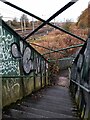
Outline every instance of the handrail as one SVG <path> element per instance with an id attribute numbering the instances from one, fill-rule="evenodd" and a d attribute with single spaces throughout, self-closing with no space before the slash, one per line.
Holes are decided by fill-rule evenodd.
<path id="1" fill-rule="evenodd" d="M 22 78 L 30 77 L 34 77 L 30 75 L 0 75 L 0 78 L 21 78 L 24 77 Z"/>
<path id="2" fill-rule="evenodd" d="M 71 79 L 71 81 L 80 87 L 87 92 L 90 93 L 90 89 L 87 88 L 75 81 Z"/>
<path id="3" fill-rule="evenodd" d="M 45 47 L 34 43 L 29 43 L 35 46 L 37 46 L 48 50 L 53 51 L 55 52 L 56 51 L 50 48 Z M 65 55 L 65 53 L 60 51 L 60 53 Z"/>
<path id="4" fill-rule="evenodd" d="M 89 64 L 90 62 L 89 62 L 90 60 L 87 60 L 88 59 L 90 58 L 90 54 L 89 53 L 90 53 L 90 49 L 89 49 L 90 46 L 89 45 L 90 45 L 90 38 L 89 37 L 85 44 L 83 46 L 75 58 L 73 62 L 73 64 L 75 64 L 75 66 L 78 69 L 79 68 L 80 70 L 79 71 L 81 71 L 83 66 L 83 67 L 83 69 L 85 69 L 85 67 L 83 67 L 84 66 L 84 64 Z M 90 70 L 88 69 L 87 73 Z M 79 74 L 82 74 L 77 71 Z M 80 64 L 80 68 L 79 68 L 79 64 Z M 87 53 L 85 52 L 86 49 Z M 79 58 L 79 57 L 82 57 L 82 58 Z M 88 62 L 85 62 L 87 60 Z M 80 79 L 80 82 L 82 79 Z M 87 56 L 85 57 L 85 55 Z M 84 61 L 85 63 L 83 63 Z M 72 71 L 73 73 L 74 71 Z M 72 67 L 74 67 L 72 66 Z M 87 54 L 87 55 L 86 54 Z M 80 56 L 81 55 L 81 56 Z M 88 66 L 89 67 L 89 66 Z"/>
<path id="5" fill-rule="evenodd" d="M 34 75 L 30 75 L 32 74 L 28 75 L 0 75 L 0 78 L 25 78 L 30 77 L 34 77 Z M 43 76 L 45 76 L 44 74 Z M 37 74 L 37 76 L 38 76 L 38 75 Z"/>
<path id="6" fill-rule="evenodd" d="M 69 69 L 70 87 L 70 89 L 73 96 L 74 100 L 77 104 L 77 106 L 80 112 L 80 116 L 83 120 L 83 118 L 87 118 L 90 119 L 89 117 L 90 111 L 90 107 L 88 103 L 89 102 L 88 100 L 90 97 L 90 39 L 88 36 L 88 39 L 83 46 L 79 52 L 74 60 L 72 65 L 71 70 Z"/>
<path id="7" fill-rule="evenodd" d="M 47 60 L 51 62 L 52 61 L 56 61 L 59 60 L 57 61 L 69 60 L 73 60 L 75 58 L 73 57 L 67 57 L 63 58 L 53 59 L 49 59 Z"/>
<path id="8" fill-rule="evenodd" d="M 56 52 L 63 51 L 68 49 L 80 47 L 84 45 L 85 44 L 75 44 L 77 45 L 73 45 L 65 48 L 58 49 L 54 51 L 48 52 L 41 55 L 44 55 Z"/>

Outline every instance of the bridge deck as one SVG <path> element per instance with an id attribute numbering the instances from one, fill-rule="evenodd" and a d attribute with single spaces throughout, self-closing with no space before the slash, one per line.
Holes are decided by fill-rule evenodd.
<path id="1" fill-rule="evenodd" d="M 53 86 L 46 88 L 45 88 L 32 95 L 25 98 L 21 101 L 18 103 L 11 106 L 7 111 L 3 111 L 3 119 L 10 118 L 39 118 L 69 118 L 69 119 L 71 118 L 76 120 L 77 119 L 76 114 L 77 113 L 73 112 L 74 107 L 75 107 L 70 96 L 69 89 L 65 87 L 63 87 L 56 85 L 57 86 Z"/>

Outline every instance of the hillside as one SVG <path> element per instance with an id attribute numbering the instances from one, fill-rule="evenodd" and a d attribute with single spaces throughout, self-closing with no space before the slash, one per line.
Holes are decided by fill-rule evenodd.
<path id="1" fill-rule="evenodd" d="M 70 35 L 64 33 L 58 30 L 53 30 L 53 31 L 48 33 L 48 35 L 43 36 L 39 38 L 40 39 L 34 41 L 34 43 L 44 47 L 46 47 L 50 49 L 57 50 L 57 49 L 66 48 L 66 47 L 78 44 L 82 44 L 83 42 L 75 38 L 70 36 Z M 87 39 L 88 29 L 88 8 L 84 10 L 80 16 L 79 15 L 78 22 L 76 23 L 71 23 L 68 25 L 66 21 L 66 26 L 64 24 L 64 29 L 66 28 L 66 31 L 68 26 L 70 28 L 67 30 L 77 35 L 78 36 L 82 37 L 83 39 Z M 64 50 L 63 53 L 65 54 L 63 54 L 59 52 L 54 52 L 50 54 L 45 55 L 46 58 L 49 59 L 56 59 L 69 56 L 76 52 L 76 51 L 81 48 L 73 48 L 75 49 L 71 48 L 73 49 Z M 33 45 L 32 45 L 34 48 L 38 50 L 41 54 L 46 54 L 44 53 L 50 52 L 50 50 L 44 49 L 44 48 Z"/>
<path id="2" fill-rule="evenodd" d="M 88 12 L 88 8 L 86 8 L 79 17 L 78 19 L 77 26 L 80 28 L 87 28 L 88 26 L 88 14 L 89 16 Z"/>
<path id="3" fill-rule="evenodd" d="M 71 56 L 72 54 L 76 53 L 76 51 L 80 49 L 80 47 L 76 48 L 72 48 L 70 49 L 57 52 L 53 52 L 51 51 L 53 50 L 57 50 L 71 46 L 79 44 L 82 44 L 83 42 L 71 36 L 60 31 L 55 29 L 55 30 L 52 31 L 48 33 L 48 34 L 38 38 L 38 39 L 33 40 L 33 42 L 32 43 L 37 44 L 35 45 L 39 45 L 37 46 L 33 45 L 33 44 L 31 44 L 37 51 L 43 55 L 44 53 L 44 57 L 48 60 L 57 60 L 55 61 L 54 61 L 54 65 L 52 61 L 49 66 L 50 71 L 52 71 L 52 75 L 55 75 L 59 73 L 60 69 L 61 68 L 57 65 L 60 65 L 57 63 L 59 63 L 58 59 L 65 57 Z M 88 30 L 87 28 L 83 29 L 76 26 L 76 23 L 73 24 L 72 23 L 70 27 L 69 25 L 69 32 L 74 33 L 76 35 L 81 37 L 86 40 L 87 38 Z M 51 49 L 53 49 L 51 50 L 50 50 L 43 48 L 44 47 Z M 46 54 L 45 56 L 45 53 L 50 53 L 48 52 L 52 52 L 51 54 Z M 64 29 L 68 27 L 66 25 L 66 27 Z M 31 40 L 30 42 L 29 40 L 30 44 L 31 42 Z M 41 46 L 42 46 L 42 47 L 38 47 Z"/>
<path id="4" fill-rule="evenodd" d="M 44 36 L 43 36 L 40 38 L 34 41 L 33 43 L 37 44 L 44 47 L 48 47 L 47 48 L 55 50 L 68 47 L 69 46 L 76 45 L 74 44 L 79 44 L 83 43 L 83 42 L 62 32 L 57 30 L 55 30 L 51 32 L 50 31 L 48 35 Z M 63 53 L 65 54 L 61 54 L 60 52 L 56 52 L 52 53 L 50 55 L 48 54 L 44 56 L 48 59 L 55 59 L 69 56 L 74 53 L 77 49 L 78 49 L 80 48 L 72 49 L 74 48 L 67 50 L 65 51 L 64 49 Z M 85 29 L 78 29 L 74 28 L 76 29 L 72 29 L 72 33 L 76 34 L 76 35 L 80 36 L 85 39 L 87 38 L 87 29 L 83 30 Z M 42 54 L 47 53 L 45 52 L 50 52 L 50 50 L 44 49 L 44 48 L 33 45 L 32 46 Z"/>

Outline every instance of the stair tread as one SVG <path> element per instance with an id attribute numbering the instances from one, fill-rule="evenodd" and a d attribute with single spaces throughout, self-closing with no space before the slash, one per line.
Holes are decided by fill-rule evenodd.
<path id="1" fill-rule="evenodd" d="M 8 113 L 7 111 L 4 115 L 14 118 L 70 118 L 75 119 L 73 118 L 77 119 L 77 117 L 75 117 L 75 113 L 72 111 L 73 107 L 73 104 L 71 98 L 70 100 L 70 96 L 68 88 L 57 86 L 53 86 L 48 88 L 43 89 L 40 91 L 27 97 L 23 99 L 18 103 L 9 108 Z"/>

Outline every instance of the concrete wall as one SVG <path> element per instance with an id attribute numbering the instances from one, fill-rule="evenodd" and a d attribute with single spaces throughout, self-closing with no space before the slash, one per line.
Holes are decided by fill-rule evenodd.
<path id="1" fill-rule="evenodd" d="M 27 76 L 26 78 L 26 76 L 22 78 L 10 78 L 12 77 L 8 78 L 2 78 L 2 107 L 9 105 L 12 103 L 16 102 L 16 101 L 21 99 L 25 96 L 29 95 L 30 94 L 34 91 L 38 90 L 45 86 L 45 76 L 42 76 L 42 87 L 41 84 L 41 77 L 36 75 L 37 76 L 32 75 L 31 76 Z M 47 72 L 46 79 L 46 85 L 50 84 L 49 83 L 48 78 L 48 74 Z M 35 78 L 35 84 L 34 81 L 34 76 Z M 34 87 L 35 85 L 35 89 Z"/>

